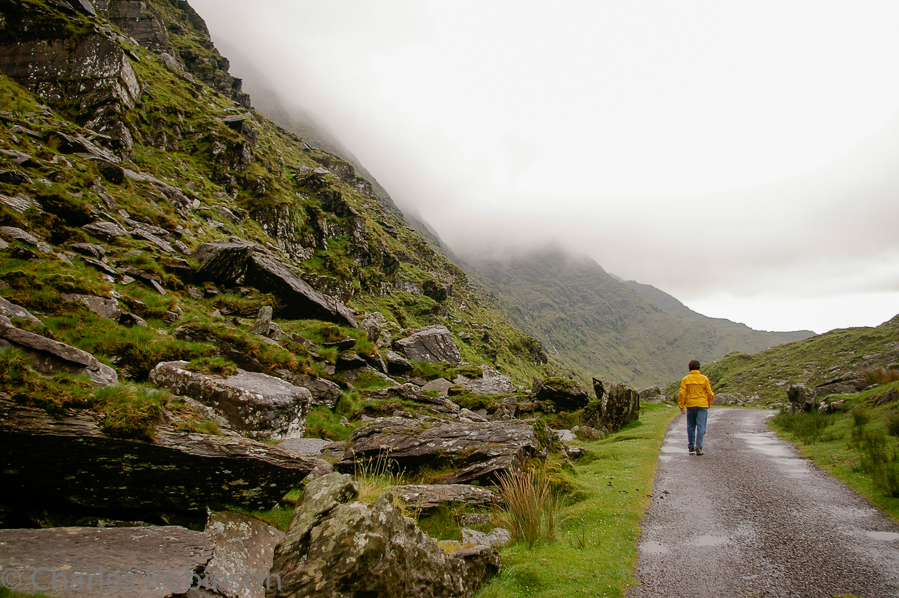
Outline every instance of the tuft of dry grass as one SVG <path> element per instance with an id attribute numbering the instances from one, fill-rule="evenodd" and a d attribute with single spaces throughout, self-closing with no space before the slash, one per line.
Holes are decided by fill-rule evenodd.
<path id="1" fill-rule="evenodd" d="M 548 477 L 532 471 L 527 471 L 522 474 L 515 475 L 508 473 L 499 478 L 501 495 L 505 504 L 504 510 L 498 512 L 498 518 L 512 533 L 513 542 L 527 543 L 529 549 L 540 543 L 551 544 L 555 538 L 555 533 L 564 518 L 563 496 L 553 488 Z"/>
<path id="2" fill-rule="evenodd" d="M 862 375 L 868 384 L 876 384 L 881 385 L 888 384 L 892 382 L 899 381 L 899 369 L 883 367 L 877 367 L 864 370 Z"/>
<path id="3" fill-rule="evenodd" d="M 368 503 L 372 503 L 392 486 L 404 485 L 405 481 L 403 471 L 399 470 L 398 465 L 395 460 L 390 459 L 388 455 L 380 455 L 356 463 L 353 476 L 358 485 L 358 500 Z"/>

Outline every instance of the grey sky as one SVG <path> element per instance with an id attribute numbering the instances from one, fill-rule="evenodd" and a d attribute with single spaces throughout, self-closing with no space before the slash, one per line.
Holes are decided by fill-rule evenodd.
<path id="1" fill-rule="evenodd" d="M 214 35 L 246 55 L 283 96 L 318 115 L 401 205 L 413 206 L 455 251 L 507 246 L 528 247 L 554 241 L 594 258 L 611 273 L 659 287 L 702 313 L 741 321 L 760 329 L 810 329 L 820 332 L 839 327 L 878 324 L 899 313 L 899 151 L 898 4 L 894 2 L 760 1 L 749 3 L 711 1 L 645 2 L 488 0 L 447 2 L 432 0 L 190 0 Z"/>

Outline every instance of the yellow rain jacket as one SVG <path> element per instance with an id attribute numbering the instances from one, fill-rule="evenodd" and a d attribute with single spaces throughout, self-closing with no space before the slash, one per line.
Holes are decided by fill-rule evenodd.
<path id="1" fill-rule="evenodd" d="M 714 400 L 714 396 L 709 379 L 698 370 L 691 370 L 690 373 L 681 380 L 678 398 L 679 407 L 682 409 L 686 407 L 710 407 Z"/>

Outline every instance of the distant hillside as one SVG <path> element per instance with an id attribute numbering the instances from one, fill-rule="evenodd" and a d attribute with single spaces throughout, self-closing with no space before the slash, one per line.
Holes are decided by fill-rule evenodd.
<path id="1" fill-rule="evenodd" d="M 877 327 L 861 327 L 834 330 L 815 337 L 773 347 L 753 355 L 738 352 L 730 354 L 705 368 L 703 372 L 710 376 L 715 392 L 759 396 L 763 402 L 785 402 L 788 385 L 800 382 L 815 386 L 843 378 L 855 376 L 867 369 L 883 367 L 899 368 L 899 315 Z"/>
<path id="2" fill-rule="evenodd" d="M 754 337 L 759 333 L 765 334 L 765 331 L 757 331 L 744 324 L 721 318 L 712 318 L 694 311 L 689 308 L 674 297 L 655 287 L 634 281 L 626 281 L 625 284 L 632 288 L 642 298 L 667 313 L 683 318 L 701 322 L 711 322 L 724 329 L 732 330 L 736 333 L 749 333 Z M 758 337 L 762 338 L 771 338 L 775 341 L 767 346 L 775 344 L 784 343 L 805 339 L 815 335 L 814 331 L 802 330 L 787 332 L 769 332 L 774 337 Z"/>
<path id="3" fill-rule="evenodd" d="M 648 285 L 621 282 L 590 258 L 569 256 L 555 248 L 492 261 L 469 258 L 467 266 L 497 292 L 499 298 L 524 328 L 543 342 L 547 351 L 595 375 L 640 386 L 664 384 L 681 376 L 689 359 L 697 358 L 704 362 L 714 361 L 733 351 L 753 353 L 777 344 L 811 336 L 810 331 L 783 333 L 756 331 L 744 325 L 695 313 L 675 299 Z"/>

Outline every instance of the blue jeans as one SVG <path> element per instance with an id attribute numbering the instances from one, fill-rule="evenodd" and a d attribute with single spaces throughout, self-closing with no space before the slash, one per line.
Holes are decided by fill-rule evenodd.
<path id="1" fill-rule="evenodd" d="M 687 430 L 689 446 L 694 446 L 699 449 L 703 449 L 703 438 L 706 431 L 707 418 L 709 409 L 701 407 L 687 407 Z"/>

